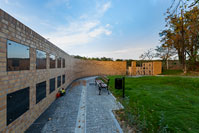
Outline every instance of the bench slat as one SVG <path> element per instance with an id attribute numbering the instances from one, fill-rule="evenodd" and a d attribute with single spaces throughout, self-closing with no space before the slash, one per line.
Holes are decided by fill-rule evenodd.
<path id="1" fill-rule="evenodd" d="M 106 88 L 107 86 L 108 85 L 103 83 L 102 82 L 101 87 Z"/>

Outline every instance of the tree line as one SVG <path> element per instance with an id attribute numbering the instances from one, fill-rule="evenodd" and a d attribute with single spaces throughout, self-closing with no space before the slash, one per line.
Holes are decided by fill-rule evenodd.
<path id="1" fill-rule="evenodd" d="M 73 55 L 74 58 L 86 60 L 91 60 L 104 61 L 113 61 L 113 58 L 101 57 L 102 58 L 96 57 L 88 57 L 76 55 Z"/>

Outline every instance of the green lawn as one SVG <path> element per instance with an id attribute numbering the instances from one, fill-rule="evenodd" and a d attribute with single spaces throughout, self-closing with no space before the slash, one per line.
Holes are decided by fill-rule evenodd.
<path id="1" fill-rule="evenodd" d="M 163 70 L 162 74 L 160 75 L 183 75 L 183 71 L 181 70 Z"/>
<path id="2" fill-rule="evenodd" d="M 110 80 L 111 91 L 124 106 L 125 108 L 124 113 L 121 114 L 121 117 L 131 125 L 136 125 L 137 130 L 145 132 L 186 132 L 199 133 L 199 78 L 177 77 L 151 77 L 153 76 L 134 78 L 126 78 L 126 84 L 125 82 L 126 90 L 126 97 L 123 101 L 122 96 L 122 90 L 116 90 L 114 87 L 114 79 L 121 76 L 109 76 Z"/>

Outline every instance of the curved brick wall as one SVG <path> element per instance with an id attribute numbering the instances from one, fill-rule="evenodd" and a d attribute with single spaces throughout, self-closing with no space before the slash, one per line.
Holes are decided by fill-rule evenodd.
<path id="1" fill-rule="evenodd" d="M 62 84 L 60 88 L 66 87 L 74 80 L 81 77 L 91 76 L 98 75 L 126 75 L 126 62 L 98 61 L 90 61 L 75 59 L 32 30 L 17 20 L 0 9 L 0 132 L 12 132 L 10 131 L 22 132 L 26 130 L 41 114 L 55 99 L 55 96 L 59 88 L 55 88 L 57 89 L 49 95 L 49 79 L 65 74 L 66 76 L 66 80 L 65 84 Z M 6 71 L 7 63 L 7 40 L 11 40 L 25 45 L 30 46 L 30 70 L 18 71 Z M 30 87 L 29 98 L 30 102 L 29 105 L 29 110 L 27 111 L 7 126 L 7 95 L 27 87 Z M 47 69 L 39 70 L 36 69 L 36 49 L 42 50 L 47 53 Z M 59 57 L 65 58 L 66 66 L 65 68 L 61 68 L 49 69 L 49 54 L 53 54 Z M 46 81 L 46 96 L 43 100 L 36 104 L 36 84 L 45 81 Z M 57 85 L 57 77 L 55 82 Z"/>

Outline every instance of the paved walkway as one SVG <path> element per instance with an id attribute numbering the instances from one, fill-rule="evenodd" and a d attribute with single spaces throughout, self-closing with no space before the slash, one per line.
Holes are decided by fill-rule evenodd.
<path id="1" fill-rule="evenodd" d="M 98 88 L 94 84 L 94 77 L 89 77 L 91 78 L 86 78 L 75 81 L 67 90 L 66 95 L 60 98 L 53 103 L 32 125 L 26 132 L 29 133 L 37 132 L 48 133 L 55 133 L 53 132 L 60 133 L 118 133 L 122 131 L 119 125 L 112 112 L 112 110 L 116 110 L 121 108 L 121 105 L 117 102 L 113 96 L 108 94 L 106 90 L 102 90 L 101 95 L 98 95 Z"/>

